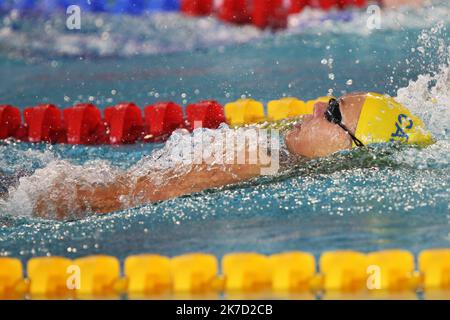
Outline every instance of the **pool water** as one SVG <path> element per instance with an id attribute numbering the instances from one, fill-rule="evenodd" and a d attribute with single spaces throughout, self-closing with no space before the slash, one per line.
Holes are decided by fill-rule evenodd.
<path id="1" fill-rule="evenodd" d="M 0 101 L 22 107 L 48 101 L 64 108 L 81 101 L 91 101 L 101 108 L 123 101 L 133 101 L 142 107 L 155 101 L 173 100 L 181 104 L 212 98 L 224 103 L 244 96 L 266 101 L 284 96 L 294 96 L 307 100 L 330 93 L 337 95 L 354 91 L 373 91 L 391 94 L 423 118 L 437 140 L 435 145 L 422 149 L 406 147 L 376 146 L 367 151 L 353 150 L 312 161 L 275 177 L 263 178 L 238 186 L 204 192 L 101 216 L 89 216 L 72 222 L 33 218 L 30 213 L 34 197 L 52 183 L 53 176 L 66 171 L 71 179 L 81 175 L 87 180 L 105 182 L 117 171 L 137 165 L 150 168 L 164 162 L 167 149 L 161 144 L 140 144 L 120 147 L 104 146 L 98 147 L 0 142 L 0 169 L 11 174 L 27 172 L 30 177 L 22 178 L 17 188 L 10 189 L 10 198 L 0 202 L 0 255 L 18 257 L 25 261 L 33 256 L 60 255 L 72 258 L 98 253 L 111 254 L 122 259 L 128 255 L 151 252 L 170 256 L 193 251 L 212 253 L 219 256 L 232 251 L 255 251 L 267 254 L 290 250 L 305 250 L 317 255 L 325 250 L 348 249 L 367 251 L 390 248 L 404 248 L 416 253 L 427 247 L 450 247 L 450 142 L 449 41 L 450 9 L 444 0 L 420 11 L 412 9 L 383 13 L 381 30 L 367 30 L 365 12 L 349 12 L 345 18 L 333 17 L 319 24 L 325 13 L 308 11 L 292 18 L 288 29 L 278 33 L 225 25 L 211 19 L 192 19 L 169 13 L 140 17 L 123 17 L 87 14 L 80 31 L 64 31 L 64 16 L 49 17 L 4 15 L 0 23 Z M 162 156 L 155 161 L 155 152 Z"/>

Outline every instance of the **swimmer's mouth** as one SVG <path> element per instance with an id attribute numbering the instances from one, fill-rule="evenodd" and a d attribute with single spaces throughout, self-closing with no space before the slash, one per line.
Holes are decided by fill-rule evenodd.
<path id="1" fill-rule="evenodd" d="M 295 125 L 294 123 L 294 128 L 298 130 L 300 130 L 303 122 L 301 121 L 297 122 Z"/>

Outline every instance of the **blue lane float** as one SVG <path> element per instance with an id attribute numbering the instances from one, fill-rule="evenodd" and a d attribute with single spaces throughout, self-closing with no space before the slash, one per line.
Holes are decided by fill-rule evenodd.
<path id="1" fill-rule="evenodd" d="M 180 11 L 180 5 L 179 0 L 117 0 L 113 1 L 99 0 L 18 0 L 0 0 L 0 11 L 7 11 L 15 10 L 24 11 L 34 11 L 48 13 L 60 11 L 64 11 L 69 5 L 78 5 L 83 11 L 94 12 L 106 12 L 114 14 L 124 14 L 139 15 L 151 11 Z"/>

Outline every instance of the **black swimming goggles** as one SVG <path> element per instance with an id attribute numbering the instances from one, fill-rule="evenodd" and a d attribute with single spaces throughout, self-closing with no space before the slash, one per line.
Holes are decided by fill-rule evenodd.
<path id="1" fill-rule="evenodd" d="M 336 99 L 332 98 L 329 101 L 328 106 L 325 112 L 325 118 L 331 123 L 339 125 L 351 138 L 355 144 L 355 145 L 359 147 L 363 147 L 365 145 L 357 138 L 356 138 L 354 134 L 350 132 L 350 131 L 342 122 L 342 116 L 339 103 Z"/>

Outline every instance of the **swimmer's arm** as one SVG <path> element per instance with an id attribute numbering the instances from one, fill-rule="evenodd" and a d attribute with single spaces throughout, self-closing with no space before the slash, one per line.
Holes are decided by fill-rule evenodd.
<path id="1" fill-rule="evenodd" d="M 81 216 L 89 211 L 99 214 L 107 213 L 140 205 L 147 203 L 165 200 L 183 195 L 198 192 L 210 188 L 214 188 L 236 183 L 247 180 L 260 175 L 261 166 L 257 164 L 231 165 L 220 165 L 212 166 L 200 164 L 202 165 L 192 165 L 180 175 L 178 170 L 172 170 L 152 173 L 134 180 L 130 172 L 123 173 L 112 183 L 106 185 L 94 186 L 79 185 L 75 186 L 75 194 L 71 195 L 64 191 L 65 181 L 58 181 L 50 192 L 39 197 L 34 208 L 34 215 L 47 218 L 50 212 L 54 212 L 57 218 L 62 219 L 66 218 L 70 215 Z"/>
<path id="2" fill-rule="evenodd" d="M 135 190 L 136 198 L 141 200 L 141 202 L 152 202 L 165 200 L 192 193 L 198 192 L 207 189 L 220 187 L 245 181 L 258 176 L 261 174 L 261 166 L 257 164 L 229 165 L 216 165 L 210 166 L 202 164 L 203 165 L 193 165 L 186 172 L 179 176 L 175 172 L 171 171 L 165 173 L 161 176 L 154 174 L 138 179 Z M 158 184 L 154 182 L 159 180 L 165 182 L 162 184 Z"/>
<path id="3" fill-rule="evenodd" d="M 267 150 L 259 148 L 255 158 L 256 149 L 250 149 L 248 144 L 243 150 L 245 154 L 241 157 L 237 153 L 237 162 L 243 159 L 244 164 L 208 164 L 212 159 L 205 159 L 203 164 L 192 164 L 171 169 L 155 170 L 145 175 L 140 174 L 139 169 L 130 169 L 135 171 L 125 171 L 119 174 L 115 180 L 107 184 L 101 185 L 95 185 L 83 183 L 74 186 L 68 184 L 74 182 L 65 180 L 65 175 L 55 182 L 51 190 L 46 190 L 38 199 L 34 208 L 35 215 L 44 217 L 56 213 L 57 218 L 62 219 L 72 216 L 82 216 L 90 212 L 101 214 L 125 209 L 152 202 L 160 201 L 201 191 L 207 189 L 220 187 L 241 182 L 270 172 L 277 167 L 277 162 L 273 162 L 272 157 L 267 157 Z"/>
<path id="4" fill-rule="evenodd" d="M 137 201 L 131 205 L 134 206 L 145 203 L 165 200 L 176 197 L 201 191 L 207 189 L 216 188 L 238 183 L 265 174 L 270 174 L 272 170 L 277 168 L 277 161 L 270 157 L 267 149 L 259 147 L 256 155 L 256 149 L 250 149 L 248 143 L 245 148 L 240 150 L 246 154 L 238 153 L 236 161 L 242 164 L 208 164 L 212 159 L 207 159 L 201 164 L 193 164 L 158 172 L 153 172 L 148 175 L 140 177 L 135 184 L 135 188 L 129 198 Z"/>
<path id="5" fill-rule="evenodd" d="M 229 165 L 216 165 L 210 166 L 205 164 L 188 166 L 181 175 L 178 170 L 160 171 L 162 172 L 155 171 L 146 176 L 140 177 L 135 182 L 130 173 L 125 174 L 119 177 L 113 185 L 98 187 L 91 190 L 79 190 L 77 195 L 79 204 L 84 204 L 85 208 L 100 214 L 106 213 L 153 202 L 165 200 L 211 188 L 215 188 L 237 183 L 256 177 L 260 175 L 261 168 L 260 164 Z"/>

